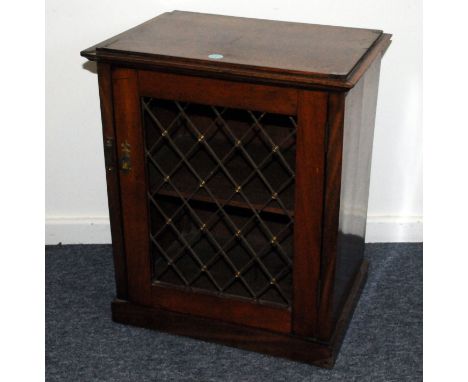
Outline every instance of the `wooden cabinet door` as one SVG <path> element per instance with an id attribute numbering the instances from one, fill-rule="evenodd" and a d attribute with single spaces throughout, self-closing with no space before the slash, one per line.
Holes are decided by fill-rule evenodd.
<path id="1" fill-rule="evenodd" d="M 119 160 L 122 216 L 128 277 L 128 295 L 131 302 L 177 312 L 285 333 L 295 332 L 306 335 L 314 335 L 317 307 L 316 295 L 319 278 L 325 119 L 327 94 L 319 92 L 308 92 L 292 89 L 129 69 L 115 69 L 112 74 L 115 124 Z"/>

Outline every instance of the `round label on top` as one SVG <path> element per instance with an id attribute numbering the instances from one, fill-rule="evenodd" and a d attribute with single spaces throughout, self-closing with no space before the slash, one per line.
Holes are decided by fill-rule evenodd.
<path id="1" fill-rule="evenodd" d="M 212 53 L 214 54 L 210 54 L 207 56 L 211 59 L 222 59 L 224 56 L 222 54 L 216 53 Z"/>

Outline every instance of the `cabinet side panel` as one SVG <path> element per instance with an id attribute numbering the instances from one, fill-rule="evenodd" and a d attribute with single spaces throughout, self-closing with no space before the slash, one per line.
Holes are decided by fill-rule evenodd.
<path id="1" fill-rule="evenodd" d="M 114 266 L 115 270 L 116 293 L 118 298 L 123 299 L 127 299 L 127 272 L 123 238 L 121 214 L 119 182 L 119 177 L 117 164 L 116 141 L 114 126 L 112 86 L 111 69 L 109 64 L 98 63 L 98 76 L 101 113 L 103 133 L 108 201 L 109 213 L 112 241 Z"/>
<path id="2" fill-rule="evenodd" d="M 346 97 L 345 103 L 341 184 L 340 206 L 335 278 L 335 288 L 333 296 L 333 319 L 336 320 L 339 314 L 355 276 L 363 260 L 370 178 L 371 161 L 377 97 L 380 66 L 380 59 L 375 61 L 364 76 Z"/>

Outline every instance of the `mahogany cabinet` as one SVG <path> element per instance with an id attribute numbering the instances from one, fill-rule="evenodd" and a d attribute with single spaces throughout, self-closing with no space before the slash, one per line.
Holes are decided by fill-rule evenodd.
<path id="1" fill-rule="evenodd" d="M 166 13 L 80 53 L 87 58 L 97 62 L 117 295 L 111 306 L 114 321 L 161 330 L 328 367 L 332 366 L 366 276 L 367 264 L 363 258 L 372 145 L 380 63 L 392 37 L 382 31 L 260 20 L 174 11 Z"/>

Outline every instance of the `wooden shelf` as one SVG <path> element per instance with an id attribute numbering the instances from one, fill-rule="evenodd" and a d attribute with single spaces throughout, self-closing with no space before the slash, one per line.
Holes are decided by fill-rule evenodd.
<path id="1" fill-rule="evenodd" d="M 277 215 L 294 216 L 294 211 L 289 209 L 286 211 L 281 208 L 273 207 L 266 207 L 261 209 L 262 205 L 258 204 L 251 204 L 257 212 L 266 213 Z M 232 200 L 227 200 L 220 197 L 216 197 L 219 204 L 240 209 L 247 210 L 251 211 L 251 207 L 245 202 L 238 201 Z M 211 204 L 215 205 L 216 204 L 211 197 L 203 195 L 193 195 L 189 201 L 191 200 L 199 202 Z M 155 195 L 165 197 L 180 199 L 179 194 L 174 191 L 165 190 L 161 190 L 157 192 L 156 191 Z M 181 191 L 180 194 L 184 198 L 188 198 L 191 194 L 188 192 Z"/>

